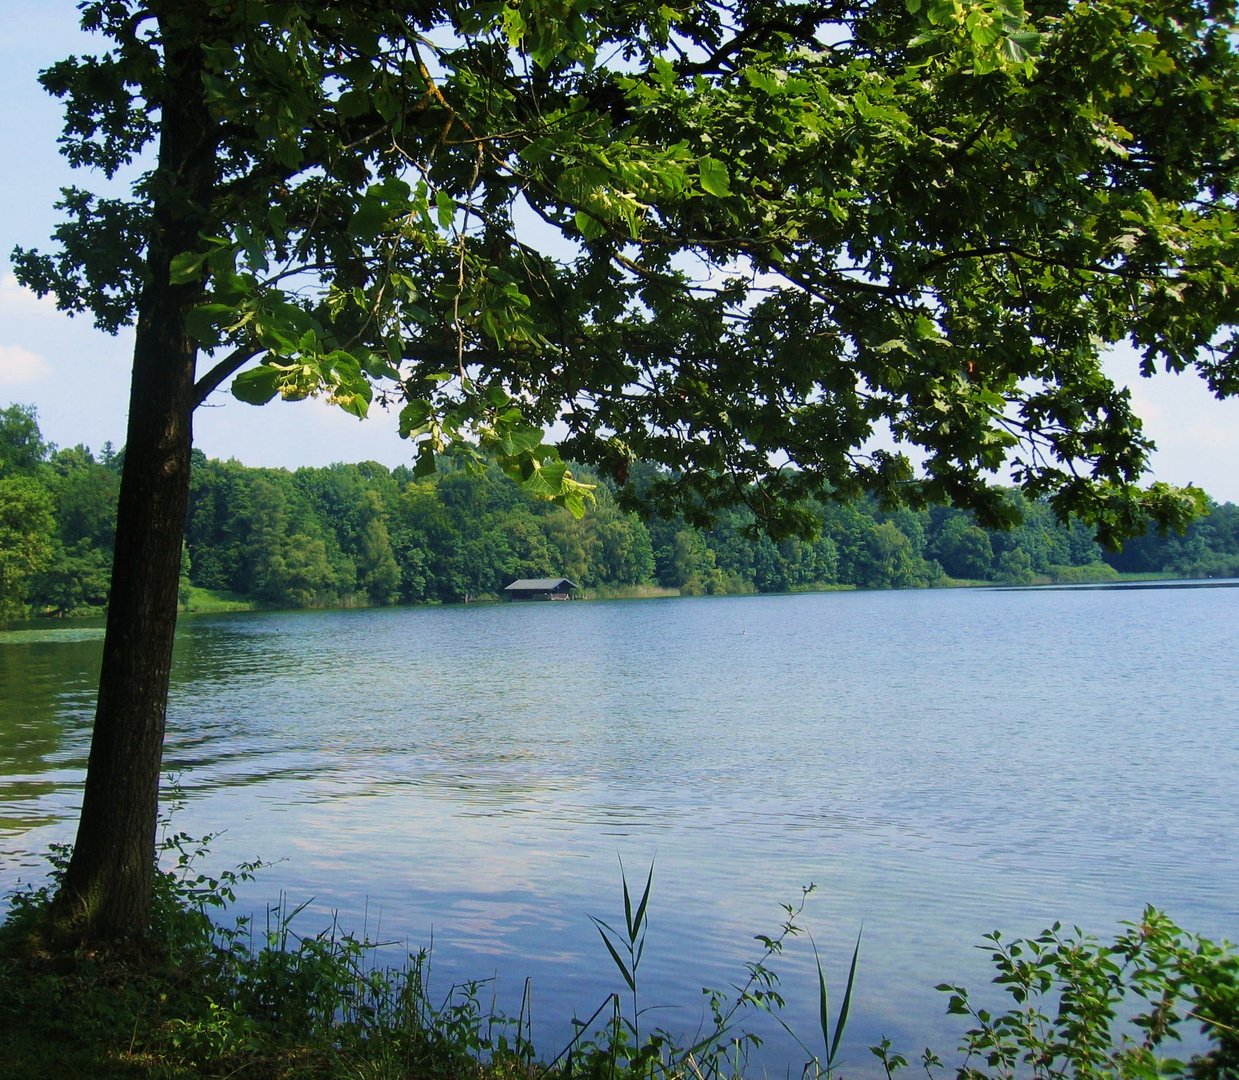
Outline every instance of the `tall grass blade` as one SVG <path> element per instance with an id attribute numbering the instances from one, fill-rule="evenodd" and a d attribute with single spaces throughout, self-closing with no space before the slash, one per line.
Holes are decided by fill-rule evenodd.
<path id="1" fill-rule="evenodd" d="M 616 930 L 605 921 L 595 916 L 588 916 L 595 925 L 617 939 L 621 937 Z"/>
<path id="2" fill-rule="evenodd" d="M 634 931 L 641 928 L 645 919 L 648 902 L 650 897 L 652 882 L 652 875 L 654 867 L 654 860 L 652 860 L 647 877 L 647 881 L 640 901 L 638 907 L 633 927 Z M 631 936 L 636 937 L 635 932 Z"/>
<path id="3" fill-rule="evenodd" d="M 580 1039 L 586 1034 L 593 1023 L 609 1006 L 614 1008 L 618 1002 L 618 996 L 610 993 L 603 1002 L 587 1020 L 579 1021 L 574 1016 L 572 1023 L 576 1029 L 576 1033 L 565 1048 L 560 1054 L 541 1070 L 540 1076 L 546 1077 L 562 1059 L 567 1058 L 566 1073 L 569 1077 L 573 1074 L 571 1066 L 573 1051 Z"/>
<path id="4" fill-rule="evenodd" d="M 859 949 L 863 932 L 863 925 L 858 935 L 851 962 L 849 973 L 839 1017 L 836 1027 L 835 1037 L 830 1049 L 827 1064 L 828 1070 L 835 1059 L 843 1033 L 847 1023 L 857 970 Z"/>
<path id="5" fill-rule="evenodd" d="M 629 942 L 634 943 L 637 935 L 632 916 L 632 908 L 630 894 L 622 859 L 620 859 L 621 877 L 624 905 L 625 919 Z"/>
<path id="6" fill-rule="evenodd" d="M 607 949 L 626 982 L 630 990 L 635 991 L 635 982 L 634 977 L 608 936 L 603 927 L 606 926 L 600 920 L 594 919 L 595 924 Z"/>
<path id="7" fill-rule="evenodd" d="M 819 1024 L 823 1039 L 823 1045 L 827 1052 L 829 1069 L 831 1038 L 828 1005 L 828 991 L 820 959 L 814 942 L 813 947 L 817 969 L 819 988 Z"/>
<path id="8" fill-rule="evenodd" d="M 316 897 L 310 897 L 295 907 L 291 913 L 285 914 L 281 911 L 281 920 L 286 926 L 298 917 L 309 905 L 313 903 Z"/>

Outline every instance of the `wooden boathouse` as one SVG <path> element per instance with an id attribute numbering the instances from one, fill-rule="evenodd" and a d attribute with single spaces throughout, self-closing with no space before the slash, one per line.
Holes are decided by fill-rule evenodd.
<path id="1" fill-rule="evenodd" d="M 579 587 L 567 578 L 540 578 L 536 579 L 520 579 L 508 585 L 503 592 L 507 599 L 514 601 L 555 600 L 564 601 L 572 599 L 571 591 Z"/>

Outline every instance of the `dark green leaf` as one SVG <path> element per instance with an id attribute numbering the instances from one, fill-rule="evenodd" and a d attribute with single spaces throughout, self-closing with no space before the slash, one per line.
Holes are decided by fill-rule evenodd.
<path id="1" fill-rule="evenodd" d="M 267 365 L 261 365 L 242 372 L 235 377 L 231 386 L 231 393 L 241 401 L 256 405 L 265 404 L 276 396 L 282 375 L 280 371 Z"/>

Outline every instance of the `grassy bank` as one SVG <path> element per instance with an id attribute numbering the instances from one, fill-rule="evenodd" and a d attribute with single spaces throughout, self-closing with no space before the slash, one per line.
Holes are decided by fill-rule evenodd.
<path id="1" fill-rule="evenodd" d="M 182 836 L 170 846 L 178 869 L 158 875 L 152 935 L 140 944 L 110 949 L 66 946 L 49 914 L 47 889 L 18 895 L 0 935 L 0 1077 L 15 1080 L 415 1080 L 737 1080 L 765 1075 L 749 1062 L 758 1041 L 745 1033 L 745 1018 L 758 1012 L 778 1016 L 783 1002 L 775 968 L 785 941 L 801 933 L 804 904 L 784 907 L 785 919 L 773 936 L 758 935 L 762 954 L 728 991 L 705 991 L 714 1024 L 687 1041 L 647 1028 L 649 1017 L 636 1007 L 651 885 L 638 897 L 623 883 L 624 920 L 611 925 L 595 920 L 627 993 L 610 996 L 564 1048 L 533 1047 L 527 996 L 516 1019 L 491 1013 L 484 981 L 433 992 L 427 954 L 414 954 L 398 970 L 378 964 L 376 946 L 335 928 L 301 937 L 290 928 L 297 913 L 282 906 L 268 912 L 265 928 L 212 922 L 206 912 L 220 910 L 253 865 L 214 881 L 196 872 Z M 1231 950 L 1184 932 L 1149 908 L 1109 944 L 1054 927 L 1035 939 L 1007 942 L 996 933 L 987 939 L 1000 986 L 978 1002 L 962 987 L 944 983 L 949 1010 L 971 1026 L 949 1064 L 927 1049 L 919 1063 L 932 1079 L 1147 1080 L 1162 1076 L 1230 1080 L 1239 1075 L 1239 961 Z M 804 1053 L 803 1080 L 845 1075 L 834 1066 L 847 1022 L 861 944 L 859 940 L 840 998 L 827 994 L 827 978 L 818 967 L 820 1031 L 791 1034 Z M 861 1075 L 916 1074 L 906 1058 L 884 1040 Z M 1207 1049 L 1183 1063 L 1173 1059 L 1180 1030 L 1202 1028 Z"/>
<path id="2" fill-rule="evenodd" d="M 649 584 L 633 585 L 597 586 L 582 590 L 580 598 L 597 600 L 673 598 L 681 595 L 681 589 Z"/>
<path id="3" fill-rule="evenodd" d="M 223 590 L 204 589 L 194 586 L 189 589 L 188 598 L 181 607 L 182 611 L 194 613 L 211 613 L 245 611 L 268 610 L 274 606 L 263 601 Z"/>

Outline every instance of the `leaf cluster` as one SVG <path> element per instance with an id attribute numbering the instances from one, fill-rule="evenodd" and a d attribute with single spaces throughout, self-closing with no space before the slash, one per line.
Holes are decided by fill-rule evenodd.
<path id="1" fill-rule="evenodd" d="M 138 172 L 129 200 L 65 191 L 58 254 L 14 253 L 21 280 L 112 330 L 139 315 L 146 289 L 180 289 L 188 334 L 212 360 L 195 393 L 199 402 L 234 375 L 233 394 L 250 403 L 320 394 L 361 417 L 375 400 L 403 405 L 401 431 L 419 443 L 423 472 L 448 443 L 488 441 L 523 484 L 578 511 L 587 495 L 561 462 L 577 459 L 622 482 L 638 459 L 673 469 L 676 483 L 646 489 L 657 506 L 701 515 L 745 503 L 776 537 L 808 534 L 803 499 L 874 494 L 885 506 L 954 503 L 991 528 L 1011 524 L 1001 474 L 1116 543 L 1149 519 L 1178 528 L 1204 507 L 1198 490 L 1138 486 L 1151 449 L 1129 400 L 1100 370 L 1105 348 L 1126 339 L 1142 351 L 1146 369 L 1196 367 L 1219 395 L 1237 389 L 1235 213 L 1239 87 L 1233 9 L 1203 0 L 1026 4 L 1013 0 L 898 0 L 818 4 L 684 0 L 655 7 L 603 2 L 339 3 L 95 0 L 82 9 L 110 50 L 54 65 L 43 82 L 67 103 L 63 150 L 76 165 Z M 211 156 L 190 179 L 150 165 L 145 150 L 169 134 L 159 117 L 188 93 Z M 166 223 L 192 216 L 202 227 L 188 250 L 165 250 Z M 561 423 L 560 455 L 531 433 Z M 888 428 L 902 447 L 873 450 L 873 436 Z"/>
<path id="2" fill-rule="evenodd" d="M 963 986 L 942 983 L 937 989 L 949 995 L 948 1011 L 974 1022 L 962 1044 L 963 1059 L 954 1074 L 961 1080 L 1027 1076 L 1034 1080 L 1148 1080 L 1167 1076 L 1214 1080 L 1234 1075 L 1239 1066 L 1239 961 L 1228 943 L 1218 944 L 1183 931 L 1163 913 L 1151 907 L 1107 945 L 1077 929 L 1067 934 L 1058 923 L 1036 937 L 1007 942 L 996 932 L 987 936 L 997 984 L 1009 996 L 1010 1008 L 996 1012 L 977 1004 Z M 1198 1027 L 1206 1048 L 1184 1060 L 1170 1054 L 1189 1027 Z M 872 1050 L 885 1064 L 888 1076 L 908 1063 L 885 1043 Z M 927 1049 L 922 1061 L 931 1078 L 943 1061 Z"/>

